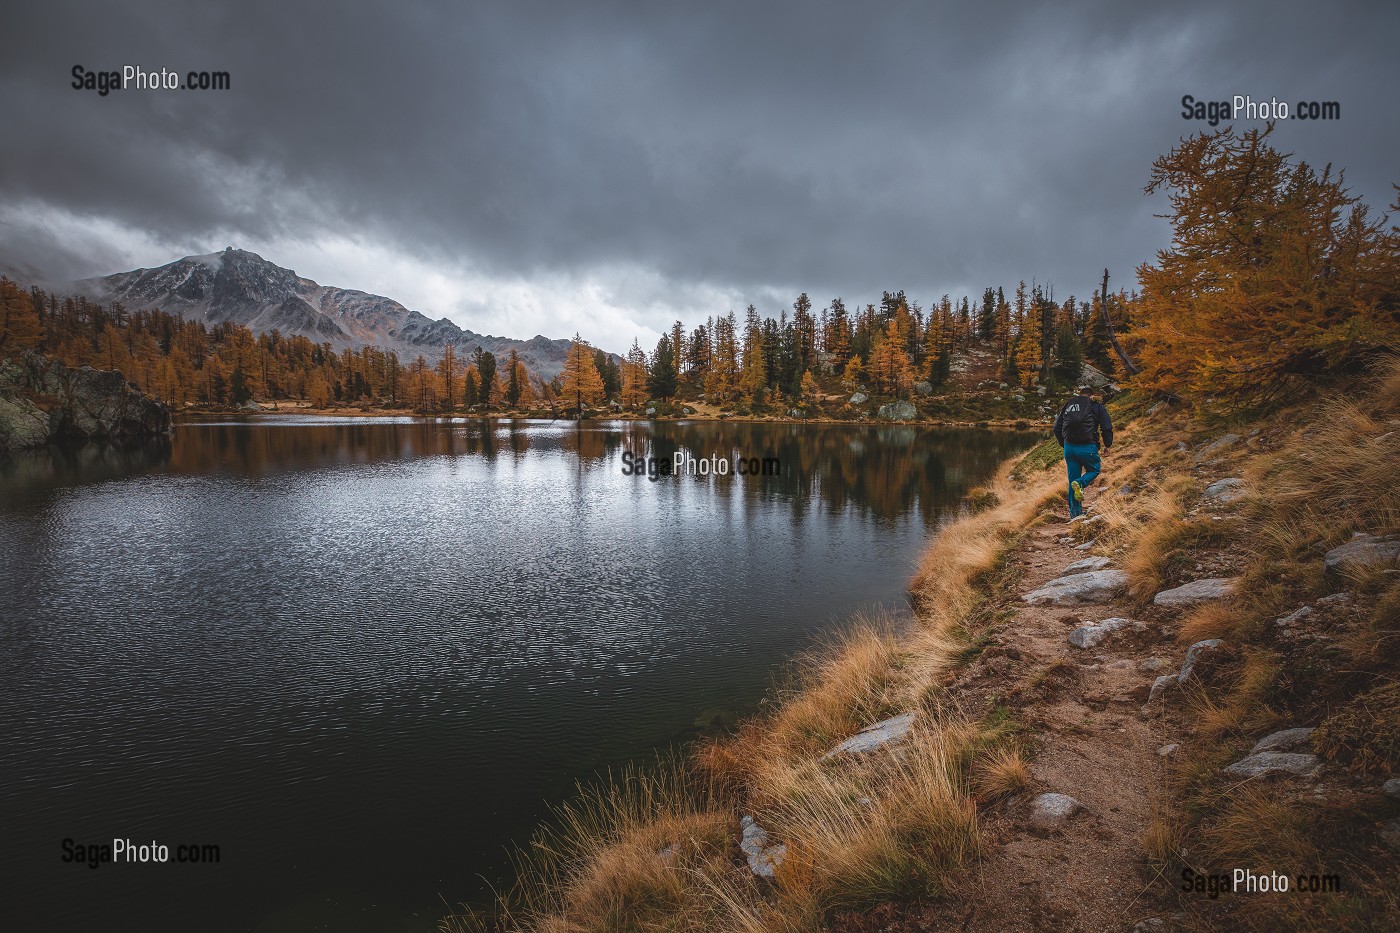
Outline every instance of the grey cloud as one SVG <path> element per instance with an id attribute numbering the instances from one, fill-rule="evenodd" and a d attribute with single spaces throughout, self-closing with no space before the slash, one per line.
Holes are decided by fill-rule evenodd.
<path id="1" fill-rule="evenodd" d="M 758 303 L 806 289 L 820 305 L 838 293 L 854 303 L 876 299 L 882 288 L 904 288 L 924 301 L 1035 276 L 1063 293 L 1088 291 L 1105 265 L 1127 286 L 1134 266 L 1166 243 L 1167 229 L 1141 191 L 1153 158 L 1202 125 L 1180 119 L 1180 95 L 1263 94 L 1342 101 L 1342 122 L 1280 127 L 1280 143 L 1311 161 L 1345 163 L 1353 186 L 1379 207 L 1389 201 L 1397 138 L 1389 41 L 1400 25 L 1394 5 L 1178 4 L 1149 13 L 1105 1 L 1021 9 L 1005 4 L 435 4 L 139 3 L 118 5 L 31 4 L 9 16 L 17 41 L 0 67 L 10 140 L 0 153 L 0 197 L 108 219 L 156 242 L 307 237 L 348 230 L 403 252 L 500 276 L 587 275 L 590 269 L 636 267 L 673 286 L 753 296 Z M 231 71 L 231 92 L 82 94 L 68 88 L 70 66 L 117 67 L 124 63 Z M 0 228 L 0 255 L 65 269 L 83 264 L 60 243 L 16 242 L 12 228 Z M 619 290 L 664 305 L 667 291 L 651 282 Z M 690 306 L 679 297 L 672 308 L 638 309 L 654 325 Z"/>

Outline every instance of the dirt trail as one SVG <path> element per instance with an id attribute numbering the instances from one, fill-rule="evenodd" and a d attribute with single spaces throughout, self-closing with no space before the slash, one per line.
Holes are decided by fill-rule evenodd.
<path id="1" fill-rule="evenodd" d="M 885 930 L 953 929 L 999 931 L 1130 931 L 1137 921 L 1167 912 L 1153 894 L 1143 855 L 1142 835 L 1149 822 L 1154 789 L 1161 785 L 1164 760 L 1157 750 L 1173 740 L 1141 713 L 1154 677 L 1178 668 L 1181 654 L 1157 623 L 1120 630 L 1089 650 L 1072 646 L 1066 637 L 1077 626 L 1114 617 L 1140 619 L 1122 602 L 1076 607 L 1030 607 L 1015 598 L 1009 619 L 995 626 L 988 648 L 950 687 L 962 706 L 974 714 L 1003 702 L 1034 729 L 1031 789 L 1007 804 L 989 808 L 984 819 L 984 855 L 964 872 L 952 897 L 926 912 L 891 922 Z M 1087 554 L 1057 540 L 1065 535 L 1066 525 L 1058 521 L 1033 528 L 1010 558 L 1016 598 L 1058 576 Z M 1030 804 L 1039 793 L 1067 793 L 1085 807 L 1058 830 L 1034 832 L 1029 821 Z"/>

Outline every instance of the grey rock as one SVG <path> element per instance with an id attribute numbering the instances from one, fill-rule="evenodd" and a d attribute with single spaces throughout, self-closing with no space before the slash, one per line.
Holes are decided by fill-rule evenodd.
<path id="1" fill-rule="evenodd" d="M 1067 524 L 1076 524 L 1091 525 L 1105 520 L 1103 515 L 1093 515 L 1086 513 L 1083 513 L 1070 519 Z"/>
<path id="2" fill-rule="evenodd" d="M 1162 659 L 1154 656 L 1142 660 L 1138 665 L 1138 669 L 1143 672 L 1153 672 L 1162 668 L 1165 663 Z"/>
<path id="3" fill-rule="evenodd" d="M 1336 606 L 1343 606 L 1349 604 L 1352 599 L 1350 592 L 1339 592 L 1316 600 L 1315 605 L 1318 607 L 1330 608 Z"/>
<path id="4" fill-rule="evenodd" d="M 1066 575 L 1076 572 L 1099 570 L 1108 566 L 1111 562 L 1110 558 L 1103 556 L 1095 556 L 1076 561 L 1065 567 L 1062 573 Z"/>
<path id="5" fill-rule="evenodd" d="M 863 754 L 905 739 L 912 727 L 915 717 L 914 712 L 907 712 L 887 719 L 867 727 L 855 735 L 845 740 L 825 754 L 824 758 L 828 759 L 845 754 Z"/>
<path id="6" fill-rule="evenodd" d="M 921 396 L 927 396 L 932 394 L 933 388 L 930 382 L 924 381 L 914 383 L 913 388 L 914 393 Z"/>
<path id="7" fill-rule="evenodd" d="M 1107 569 L 1075 574 L 1051 580 L 1039 588 L 1023 596 L 1022 600 L 1031 605 L 1074 606 L 1106 602 L 1125 591 L 1129 582 L 1128 575 L 1122 570 Z"/>
<path id="8" fill-rule="evenodd" d="M 1155 595 L 1153 601 L 1154 605 L 1173 607 L 1187 607 L 1210 601 L 1221 599 L 1233 595 L 1239 578 L 1210 578 L 1190 582 L 1182 586 L 1160 592 Z"/>
<path id="9" fill-rule="evenodd" d="M 1179 442 L 1174 446 L 1173 451 L 1179 453 L 1186 453 L 1189 449 L 1188 445 L 1184 442 Z"/>
<path id="10" fill-rule="evenodd" d="M 1076 546 L 1075 547 L 1076 550 L 1085 551 L 1092 549 L 1097 543 L 1096 539 L 1092 539 Z"/>
<path id="11" fill-rule="evenodd" d="M 1037 395 L 1041 396 L 1045 396 L 1047 392 L 1047 388 L 1043 385 L 1038 385 L 1036 389 Z"/>
<path id="12" fill-rule="evenodd" d="M 1159 401 L 1148 408 L 1145 413 L 1148 417 L 1155 415 L 1166 408 L 1166 402 L 1162 401 Z"/>
<path id="13" fill-rule="evenodd" d="M 918 417 L 918 412 L 914 405 L 907 401 L 901 400 L 883 405 L 878 409 L 877 417 L 884 420 L 897 421 L 907 421 Z"/>
<path id="14" fill-rule="evenodd" d="M 1381 789 L 1383 794 L 1393 800 L 1400 800 L 1400 778 L 1392 778 L 1383 783 Z"/>
<path id="15" fill-rule="evenodd" d="M 1157 751 L 1157 755 L 1164 758 L 1168 757 L 1175 753 L 1179 748 L 1179 744 L 1175 743 L 1171 743 L 1161 746 Z"/>
<path id="16" fill-rule="evenodd" d="M 145 396 L 116 371 L 101 371 L 86 367 L 74 369 L 27 349 L 14 358 L 0 361 L 0 450 L 36 447 L 52 441 L 169 435 L 172 429 L 170 408 Z"/>
<path id="17" fill-rule="evenodd" d="M 1354 534 L 1351 540 L 1327 552 L 1324 558 L 1324 568 L 1329 573 L 1338 573 L 1346 570 L 1394 564 L 1400 559 L 1400 538 L 1390 537 L 1379 537 L 1359 532 Z"/>
<path id="18" fill-rule="evenodd" d="M 1203 463 L 1215 455 L 1236 444 L 1242 439 L 1233 433 L 1228 433 L 1203 447 L 1193 458 L 1193 462 L 1197 464 Z"/>
<path id="19" fill-rule="evenodd" d="M 849 405 L 863 405 L 869 401 L 868 395 L 863 392 L 857 391 L 849 399 Z"/>
<path id="20" fill-rule="evenodd" d="M 1178 683 L 1183 685 L 1190 681 L 1195 674 L 1196 666 L 1201 660 L 1222 647 L 1224 643 L 1223 639 L 1207 639 L 1195 643 L 1189 647 L 1177 678 Z"/>
<path id="21" fill-rule="evenodd" d="M 1311 749 L 1310 737 L 1314 730 L 1310 727 L 1298 727 L 1275 732 L 1259 740 L 1251 750 L 1251 755 L 1263 752 L 1290 752 Z"/>
<path id="22" fill-rule="evenodd" d="M 657 412 L 657 408 L 653 406 L 649 407 L 644 411 L 647 416 L 655 416 Z"/>
<path id="23" fill-rule="evenodd" d="M 1400 852 L 1400 819 L 1392 819 L 1380 824 L 1379 833 L 1382 842 L 1393 851 Z"/>
<path id="24" fill-rule="evenodd" d="M 1148 701 L 1149 706 L 1154 701 L 1162 697 L 1166 691 L 1178 685 L 1179 681 L 1177 675 L 1162 675 L 1156 678 L 1151 689 Z"/>
<path id="25" fill-rule="evenodd" d="M 1309 607 L 1305 606 L 1275 620 L 1274 623 L 1275 627 L 1282 629 L 1287 629 L 1302 620 L 1313 614 L 1314 610 Z"/>
<path id="26" fill-rule="evenodd" d="M 803 412 L 799 409 L 793 408 L 788 410 L 788 416 L 792 418 L 799 418 L 803 417 Z"/>
<path id="27" fill-rule="evenodd" d="M 1083 804 L 1074 798 L 1061 793 L 1043 793 L 1035 798 L 1031 806 L 1030 823 L 1033 828 L 1048 832 L 1060 829 L 1077 813 L 1083 809 Z"/>
<path id="28" fill-rule="evenodd" d="M 750 816 L 746 815 L 741 819 L 741 834 L 740 847 L 746 857 L 749 867 L 755 876 L 771 880 L 775 877 L 775 871 L 782 863 L 786 854 L 786 846 L 782 844 L 772 845 L 767 832 Z"/>
<path id="29" fill-rule="evenodd" d="M 1107 638 L 1110 634 L 1131 624 L 1131 620 L 1120 618 L 1109 618 L 1098 623 L 1077 628 L 1069 634 L 1068 639 L 1071 644 L 1082 649 L 1092 648 Z"/>
<path id="30" fill-rule="evenodd" d="M 1232 776 L 1246 778 L 1266 777 L 1278 774 L 1298 776 L 1312 775 L 1321 766 L 1321 760 L 1314 754 L 1279 752 L 1261 752 L 1247 757 L 1225 768 L 1224 772 Z"/>
<path id="31" fill-rule="evenodd" d="M 1208 486 L 1204 493 L 1204 498 L 1224 503 L 1229 503 L 1244 498 L 1247 494 L 1244 480 L 1240 478 L 1226 478 L 1213 483 Z"/>

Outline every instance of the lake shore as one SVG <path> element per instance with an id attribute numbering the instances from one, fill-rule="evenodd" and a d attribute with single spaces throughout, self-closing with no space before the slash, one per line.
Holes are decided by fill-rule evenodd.
<path id="1" fill-rule="evenodd" d="M 578 419 L 552 415 L 544 410 L 504 410 L 425 413 L 411 409 L 387 409 L 338 406 L 319 408 L 285 402 L 259 403 L 259 408 L 229 407 L 225 408 L 191 407 L 177 412 L 177 419 L 258 415 L 263 416 L 304 416 L 374 420 L 397 418 L 411 418 L 422 421 L 499 420 L 545 420 L 571 423 Z M 772 415 L 722 415 L 716 410 L 697 408 L 692 414 L 651 416 L 640 413 L 599 411 L 584 419 L 584 423 L 616 421 L 661 422 L 714 422 L 810 425 L 814 424 L 883 425 L 898 424 L 932 427 L 1048 428 L 1049 422 L 1029 418 L 967 419 L 932 419 L 886 420 L 860 416 L 837 418 L 825 416 L 799 417 Z"/>
<path id="2" fill-rule="evenodd" d="M 701 743 L 657 774 L 625 774 L 565 808 L 558 825 L 525 849 L 521 880 L 488 914 L 465 911 L 444 921 L 447 931 L 643 928 L 839 932 L 940 929 L 1033 931 L 1049 916 L 1059 929 L 1178 928 L 1326 928 L 1347 918 L 1357 929 L 1395 914 L 1384 857 L 1353 842 L 1376 834 L 1376 801 L 1391 755 L 1378 723 L 1400 711 L 1396 692 L 1350 672 L 1393 670 L 1393 650 L 1382 648 L 1399 600 L 1391 538 L 1346 536 L 1393 531 L 1397 463 L 1392 419 L 1400 414 L 1400 368 L 1394 368 L 1350 415 L 1349 402 L 1317 401 L 1221 428 L 1176 408 L 1125 401 L 1114 407 L 1120 436 L 1089 496 L 1087 518 L 1066 524 L 1063 464 L 1054 440 L 1010 459 L 972 499 L 975 509 L 932 538 L 909 587 L 916 618 L 907 628 L 859 619 L 837 643 L 798 662 L 762 711 L 729 736 Z M 1346 898 L 1206 899 L 1178 885 L 1177 877 L 1245 859 L 1341 874 L 1355 882 Z M 1298 491 L 1321 429 L 1333 450 L 1348 450 L 1339 488 L 1306 505 L 1314 536 L 1298 540 Z M 1241 785 L 1238 769 L 1258 746 L 1282 738 L 1301 743 L 1286 758 L 1307 763 L 1306 773 L 1270 772 L 1277 791 Z M 1280 640 L 1272 634 L 1281 618 L 1308 629 Z M 1176 599 L 1203 581 L 1216 584 L 1212 597 Z M 1354 558 L 1355 568 L 1322 574 L 1326 566 Z M 1315 646 L 1337 642 L 1325 661 Z M 1338 510 L 1337 499 L 1371 504 Z"/>

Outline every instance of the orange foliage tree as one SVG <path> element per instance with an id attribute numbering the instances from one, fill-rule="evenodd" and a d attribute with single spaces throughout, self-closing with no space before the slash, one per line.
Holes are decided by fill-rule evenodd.
<path id="1" fill-rule="evenodd" d="M 1139 381 L 1160 392 L 1224 396 L 1271 396 L 1299 384 L 1301 378 L 1349 367 L 1379 348 L 1400 346 L 1400 264 L 1395 227 L 1386 228 L 1386 218 L 1371 219 L 1366 206 L 1346 191 L 1342 174 L 1316 170 L 1269 145 L 1273 125 L 1236 135 L 1228 129 L 1187 139 L 1155 162 L 1148 194 L 1164 188 L 1170 193 L 1173 245 L 1137 271 L 1144 291 L 1132 311 L 1135 319 L 1129 342 L 1144 370 Z"/>

